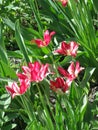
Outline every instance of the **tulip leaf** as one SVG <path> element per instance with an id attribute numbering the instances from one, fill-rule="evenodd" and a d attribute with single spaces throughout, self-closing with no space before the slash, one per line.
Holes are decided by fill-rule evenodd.
<path id="1" fill-rule="evenodd" d="M 6 52 L 4 43 L 3 39 L 2 28 L 2 24 L 0 24 L 0 57 L 3 62 L 7 64 L 8 64 L 8 57 Z"/>
<path id="2" fill-rule="evenodd" d="M 26 46 L 25 45 L 24 40 L 21 34 L 20 28 L 19 21 L 16 21 L 15 28 L 15 37 L 18 45 L 27 63 L 30 62 L 28 55 Z"/>
<path id="3" fill-rule="evenodd" d="M 2 127 L 2 130 L 10 130 L 16 127 L 17 126 L 14 122 L 13 124 L 6 125 Z"/>
<path id="4" fill-rule="evenodd" d="M 45 130 L 49 130 L 44 126 L 43 128 L 42 126 L 39 122 L 33 121 L 34 122 L 30 122 L 27 126 L 25 130 L 38 130 L 36 129 Z"/>
<path id="5" fill-rule="evenodd" d="M 3 31 L 2 27 L 3 29 L 3 25 L 4 24 L 0 23 L 0 47 L 4 48 L 5 46 L 4 47 L 3 35 Z"/>
<path id="6" fill-rule="evenodd" d="M 94 72 L 95 70 L 95 68 L 91 67 L 87 67 L 85 71 L 85 73 L 80 85 L 81 87 L 85 87 L 88 81 Z"/>
<path id="7" fill-rule="evenodd" d="M 21 33 L 24 39 L 30 41 L 30 43 L 33 38 L 34 40 L 34 37 L 40 38 L 40 37 L 39 33 L 35 30 L 30 28 L 26 28 L 25 26 L 25 29 L 22 25 L 21 28 Z"/>
<path id="8" fill-rule="evenodd" d="M 7 64 L 2 61 L 0 61 L 0 63 L 2 70 L 3 76 L 4 76 L 15 79 L 17 78 L 15 71 Z"/>
<path id="9" fill-rule="evenodd" d="M 9 27 L 13 30 L 15 31 L 15 24 L 8 18 L 2 18 L 3 22 Z"/>
<path id="10" fill-rule="evenodd" d="M 93 5 L 96 12 L 98 15 L 98 0 L 92 0 Z"/>
<path id="11" fill-rule="evenodd" d="M 39 29 L 39 33 L 41 33 L 43 29 L 43 28 L 40 18 L 39 11 L 37 10 L 36 9 L 34 2 L 34 0 L 29 0 L 30 5 L 32 10 L 33 10 L 34 16 L 37 23 L 38 29 Z"/>
<path id="12" fill-rule="evenodd" d="M 1 59 L 4 63 L 8 64 L 8 59 L 7 55 L 5 51 L 1 46 L 0 49 L 0 55 Z"/>
<path id="13" fill-rule="evenodd" d="M 65 64 L 70 62 L 71 60 L 72 62 L 72 57 L 70 56 L 66 56 L 60 63 L 61 66 L 64 66 Z"/>
<path id="14" fill-rule="evenodd" d="M 7 109 L 11 102 L 11 98 L 9 94 L 2 94 L 4 95 L 0 96 L 0 109 Z"/>

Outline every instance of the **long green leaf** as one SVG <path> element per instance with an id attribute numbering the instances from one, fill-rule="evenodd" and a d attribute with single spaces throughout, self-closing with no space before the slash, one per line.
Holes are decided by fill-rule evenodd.
<path id="1" fill-rule="evenodd" d="M 98 15 L 98 0 L 91 0 L 95 10 Z"/>
<path id="2" fill-rule="evenodd" d="M 0 24 L 0 47 L 1 45 L 4 49 L 5 45 L 4 47 L 3 35 L 2 30 L 3 26 L 1 22 Z"/>
<path id="3" fill-rule="evenodd" d="M 80 86 L 83 87 L 85 87 L 88 81 L 94 72 L 95 70 L 95 68 L 91 67 L 87 67 L 85 71 L 85 73 L 82 81 L 81 82 Z"/>
<path id="4" fill-rule="evenodd" d="M 7 64 L 8 64 L 8 58 L 6 53 L 4 49 L 0 46 L 0 57 L 3 62 Z"/>
<path id="5" fill-rule="evenodd" d="M 30 5 L 32 10 L 33 10 L 34 15 L 37 22 L 38 28 L 40 33 L 41 33 L 43 29 L 40 17 L 39 12 L 37 8 L 37 4 L 35 0 L 29 0 Z M 35 5 L 35 3 L 36 3 L 36 4 Z"/>
<path id="6" fill-rule="evenodd" d="M 2 18 L 3 22 L 7 25 L 13 30 L 15 31 L 15 24 L 8 18 Z"/>
<path id="7" fill-rule="evenodd" d="M 1 69 L 2 67 L 2 73 L 4 74 L 2 74 L 5 78 L 5 76 L 9 78 L 16 79 L 17 77 L 15 72 L 9 65 L 2 61 L 0 61 Z"/>
<path id="8" fill-rule="evenodd" d="M 5 49 L 5 45 L 3 39 L 2 27 L 2 23 L 0 23 L 0 57 L 3 62 L 7 64 L 8 64 L 8 57 Z"/>
<path id="9" fill-rule="evenodd" d="M 19 23 L 19 21 L 16 21 L 15 26 L 15 37 L 18 45 L 27 63 L 30 62 L 28 55 L 26 46 L 25 45 L 24 40 L 21 34 Z"/>

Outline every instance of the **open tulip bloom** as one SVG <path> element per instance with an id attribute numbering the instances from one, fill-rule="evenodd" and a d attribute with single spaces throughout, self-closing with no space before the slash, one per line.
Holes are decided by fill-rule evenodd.
<path id="1" fill-rule="evenodd" d="M 54 52 L 56 52 L 63 55 L 67 55 L 75 57 L 77 54 L 78 47 L 79 45 L 75 42 L 71 41 L 70 43 L 63 42 L 61 43 L 61 47 Z"/>
<path id="2" fill-rule="evenodd" d="M 30 82 L 39 82 L 43 80 L 49 73 L 48 70 L 48 66 L 50 65 L 46 64 L 45 65 L 40 63 L 36 61 L 37 62 L 31 63 L 29 63 L 28 66 L 22 66 L 23 73 L 18 73 L 17 75 L 19 79 L 20 84 L 19 88 L 16 82 L 13 82 L 11 86 L 6 86 L 6 89 L 11 95 L 13 99 L 16 95 L 21 95 L 25 93 L 30 85 Z"/>
<path id="3" fill-rule="evenodd" d="M 49 42 L 50 43 L 52 36 L 56 33 L 54 31 L 50 32 L 47 30 L 44 32 L 44 36 L 42 37 L 44 37 L 42 41 L 42 39 L 36 39 L 31 41 L 34 42 L 39 46 L 37 47 L 41 47 L 48 46 Z"/>
<path id="4" fill-rule="evenodd" d="M 33 63 L 29 63 L 28 66 L 22 66 L 23 73 L 18 73 L 17 76 L 21 79 L 28 79 L 32 82 L 37 82 L 41 81 L 49 74 L 48 69 L 49 64 L 45 64 L 45 65 L 40 63 L 37 61 Z"/>
<path id="5" fill-rule="evenodd" d="M 6 89 L 11 95 L 13 99 L 16 95 L 20 95 L 25 93 L 30 85 L 30 82 L 39 82 L 43 80 L 49 73 L 48 70 L 49 64 L 45 64 L 45 65 L 40 63 L 40 62 L 37 61 L 33 63 L 30 62 L 28 65 L 29 66 L 22 66 L 23 73 L 18 73 L 17 75 L 19 79 L 20 83 L 20 87 L 19 88 L 16 82 L 12 83 L 12 85 L 10 86 L 6 86 Z M 74 79 L 77 78 L 78 74 L 85 68 L 81 67 L 80 68 L 80 63 L 78 62 L 77 61 L 75 66 L 74 63 L 75 62 L 71 62 L 70 66 L 69 66 L 67 71 L 62 68 L 63 67 L 58 67 L 58 71 L 64 76 L 63 78 L 61 77 L 56 78 L 56 80 L 54 81 L 50 80 L 50 87 L 53 91 L 57 91 L 59 89 L 63 91 L 64 92 L 66 92 L 69 87 Z M 66 81 L 63 79 L 65 76 Z"/>
<path id="6" fill-rule="evenodd" d="M 68 70 L 67 71 L 61 67 L 58 67 L 58 70 L 60 73 L 61 74 L 65 77 L 59 77 L 55 79 L 57 80 L 53 81 L 51 79 L 50 83 L 50 87 L 53 91 L 58 92 L 56 91 L 60 90 L 64 92 L 66 92 L 70 86 L 73 80 L 77 78 L 78 74 L 85 68 L 81 67 L 80 68 L 80 63 L 78 62 L 76 62 L 76 66 L 75 67 L 74 62 L 72 62 L 68 68 Z"/>
<path id="7" fill-rule="evenodd" d="M 69 83 L 69 86 L 73 80 L 77 78 L 78 74 L 85 68 L 81 67 L 80 68 L 80 63 L 78 62 L 77 61 L 75 66 L 74 63 L 75 62 L 71 62 L 70 66 L 69 66 L 67 71 L 61 67 L 58 67 L 58 70 L 60 73 L 61 74 L 66 78 L 67 78 L 67 81 L 65 82 Z"/>
<path id="8" fill-rule="evenodd" d="M 11 129 L 18 130 L 62 130 L 98 130 L 98 93 L 97 89 L 98 83 L 98 29 L 97 31 L 98 19 L 97 0 L 28 0 L 24 2 L 23 0 L 14 0 L 13 7 L 14 11 L 8 10 L 10 9 L 9 5 L 13 2 L 6 0 L 5 1 L 1 0 L 0 6 L 2 6 L 2 11 L 0 19 L 0 87 L 0 130 L 7 130 Z M 17 11 L 17 4 L 19 4 L 19 7 Z M 18 14 L 22 9 L 22 13 L 18 15 Z M 26 5 L 24 9 L 23 7 L 24 3 Z"/>
<path id="9" fill-rule="evenodd" d="M 52 81 L 51 79 L 50 83 L 50 87 L 53 91 L 58 92 L 56 91 L 60 90 L 64 92 L 66 92 L 67 91 L 69 87 L 67 83 L 65 82 L 63 78 L 59 77 L 58 78 L 57 77 L 55 81 Z"/>
<path id="10" fill-rule="evenodd" d="M 17 86 L 19 85 L 15 82 L 13 82 L 11 86 L 6 86 L 6 90 L 8 91 L 8 94 L 9 92 L 13 99 L 16 95 L 21 95 L 25 93 L 30 85 L 30 81 L 27 79 L 25 80 L 19 80 L 20 82 L 20 86 Z"/>

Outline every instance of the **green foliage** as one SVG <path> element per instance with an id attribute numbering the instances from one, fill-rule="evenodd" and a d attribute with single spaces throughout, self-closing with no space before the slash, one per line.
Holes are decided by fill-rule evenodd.
<path id="1" fill-rule="evenodd" d="M 98 16 L 97 0 L 88 0 L 90 1 L 82 0 L 69 0 L 67 6 L 63 7 L 59 1 L 55 0 L 16 0 L 0 0 L 0 10 L 1 14 L 0 19 L 0 129 L 3 130 L 19 129 L 32 130 L 82 130 L 98 130 L 98 93 L 96 89 L 92 103 L 90 95 L 91 88 L 93 83 L 98 85 L 98 34 L 97 28 L 98 22 L 97 18 Z M 27 92 L 23 95 L 18 96 L 11 100 L 10 94 L 6 94 L 5 95 L 6 91 L 4 86 L 18 80 L 17 79 L 16 72 L 21 71 L 21 67 L 29 62 L 33 62 L 37 60 L 43 63 L 43 64 L 48 63 L 50 64 L 50 68 L 54 74 L 51 74 L 45 79 L 41 82 L 37 83 L 33 82 Z M 56 93 L 50 90 L 49 86 L 50 86 L 49 80 L 51 80 L 61 75 L 58 74 L 57 69 L 58 66 L 62 66 L 66 69 L 71 61 L 75 61 L 80 61 L 81 65 L 85 68 L 84 72 L 79 75 L 82 77 L 78 77 L 71 85 L 69 89 L 65 94 L 60 92 Z M 59 44 L 63 41 L 75 41 L 79 43 L 79 50 L 76 58 L 69 56 L 60 56 L 55 54 L 54 50 L 58 48 Z M 43 39 L 43 35 L 46 29 L 50 31 L 55 31 L 56 33 L 54 37 L 48 46 L 42 48 L 38 48 L 36 44 L 31 42 L 32 40 L 37 39 Z"/>
<path id="2" fill-rule="evenodd" d="M 15 28 L 15 35 L 17 43 L 21 51 L 22 52 L 25 59 L 27 63 L 30 61 L 28 56 L 27 51 L 25 46 L 24 41 L 20 32 L 19 22 L 17 20 Z"/>
<path id="3" fill-rule="evenodd" d="M 1 130 L 5 130 L 8 129 L 8 130 L 12 129 L 16 127 L 16 124 L 15 123 L 11 123 L 11 121 L 13 118 L 14 120 L 17 115 L 10 112 L 10 114 L 8 113 L 5 114 L 6 110 L 8 110 L 8 108 L 11 102 L 11 97 L 7 94 L 3 94 L 0 98 L 0 126 Z"/>

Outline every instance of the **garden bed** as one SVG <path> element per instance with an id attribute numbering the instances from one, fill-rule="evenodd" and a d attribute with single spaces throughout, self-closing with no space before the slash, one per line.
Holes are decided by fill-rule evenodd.
<path id="1" fill-rule="evenodd" d="M 28 0 L 6 0 L 0 2 L 0 9 L 1 13 L 0 20 L 0 130 L 45 130 L 98 130 L 98 62 L 98 1 L 96 0 Z"/>

